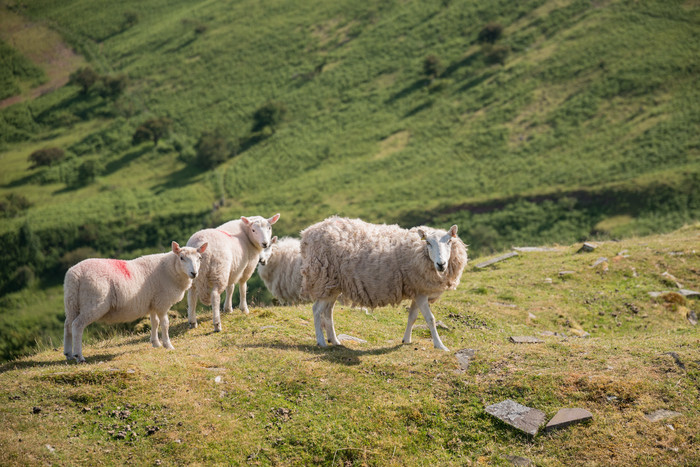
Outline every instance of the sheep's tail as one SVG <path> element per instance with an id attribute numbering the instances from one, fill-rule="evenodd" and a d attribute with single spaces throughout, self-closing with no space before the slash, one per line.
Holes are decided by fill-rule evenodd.
<path id="1" fill-rule="evenodd" d="M 66 322 L 70 324 L 78 316 L 80 311 L 79 306 L 79 296 L 80 281 L 78 275 L 72 267 L 66 274 L 64 281 L 64 305 L 66 318 Z"/>

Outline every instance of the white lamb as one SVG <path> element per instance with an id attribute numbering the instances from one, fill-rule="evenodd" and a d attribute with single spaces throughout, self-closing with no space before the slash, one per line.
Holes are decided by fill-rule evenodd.
<path id="1" fill-rule="evenodd" d="M 214 332 L 221 331 L 220 305 L 221 293 L 226 292 L 224 311 L 233 312 L 232 300 L 235 284 L 239 284 L 240 308 L 245 314 L 249 313 L 246 299 L 247 281 L 255 270 L 261 251 L 270 245 L 272 226 L 279 219 L 280 213 L 268 219 L 258 216 L 246 217 L 225 223 L 214 229 L 205 229 L 197 232 L 188 239 L 187 245 L 193 247 L 208 243 L 207 251 L 203 254 L 200 273 L 193 282 L 192 287 L 188 292 L 188 318 L 191 329 L 197 326 L 196 311 L 197 300 L 212 307 Z"/>
<path id="2" fill-rule="evenodd" d="M 268 289 L 276 299 L 285 304 L 296 304 L 310 301 L 308 297 L 303 297 L 301 293 L 302 278 L 301 273 L 301 263 L 300 240 L 292 238 L 283 238 L 277 241 L 277 237 L 273 237 L 269 246 L 261 252 L 258 268 L 258 273 Z"/>
<path id="3" fill-rule="evenodd" d="M 400 303 L 404 299 L 412 299 L 403 343 L 410 343 L 413 325 L 420 309 L 429 327 L 435 348 L 448 351 L 437 334 L 435 320 L 428 303 L 437 300 L 444 291 L 456 289 L 467 261 L 467 249 L 457 235 L 457 225 L 453 226 L 447 231 L 422 226 L 407 230 L 394 225 L 379 225 L 367 223 L 359 219 L 332 217 L 307 228 L 301 232 L 302 278 L 302 292 L 314 300 L 313 311 L 317 344 L 326 346 L 323 330 L 329 343 L 339 345 L 333 323 L 333 308 L 335 300 L 341 292 L 351 303 L 372 308 Z"/>
<path id="4" fill-rule="evenodd" d="M 184 297 L 184 293 L 191 285 L 199 270 L 202 253 L 206 251 L 207 245 L 203 244 L 198 248 L 180 247 L 176 242 L 172 242 L 172 252 L 142 256 L 133 260 L 99 259 L 87 259 L 71 267 L 65 275 L 64 288 L 65 319 L 64 332 L 64 353 L 69 361 L 74 358 L 79 362 L 85 362 L 82 352 L 82 337 L 85 327 L 93 322 L 116 323 L 133 321 L 150 313 L 151 325 L 151 341 L 154 347 L 163 346 L 168 349 L 173 349 L 168 333 L 169 327 L 168 310 Z M 163 343 L 158 339 L 157 329 L 160 324 Z"/>

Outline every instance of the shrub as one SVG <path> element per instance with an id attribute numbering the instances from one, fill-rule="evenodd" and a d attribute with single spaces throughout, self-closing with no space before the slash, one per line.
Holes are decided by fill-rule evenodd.
<path id="1" fill-rule="evenodd" d="M 117 76 L 104 76 L 100 78 L 100 85 L 98 92 L 102 97 L 116 99 L 122 94 L 128 84 L 128 78 L 124 75 L 119 75 Z"/>
<path id="2" fill-rule="evenodd" d="M 435 78 L 440 74 L 441 70 L 441 64 L 439 58 L 434 55 L 426 56 L 423 62 L 423 72 L 425 76 L 431 80 Z"/>
<path id="3" fill-rule="evenodd" d="M 138 14 L 135 12 L 131 11 L 128 11 L 124 12 L 124 20 L 122 30 L 125 30 L 137 24 L 139 20 Z"/>
<path id="4" fill-rule="evenodd" d="M 79 69 L 70 75 L 69 82 L 77 85 L 81 86 L 80 94 L 87 95 L 92 87 L 100 78 L 98 74 L 90 67 L 84 67 Z"/>
<path id="5" fill-rule="evenodd" d="M 104 170 L 104 166 L 100 160 L 96 159 L 87 159 L 79 166 L 78 171 L 78 178 L 77 182 L 80 184 L 87 184 L 93 182 L 97 176 L 101 174 Z"/>
<path id="6" fill-rule="evenodd" d="M 149 140 L 154 142 L 154 146 L 158 144 L 158 141 L 169 133 L 172 125 L 172 120 L 166 117 L 161 117 L 159 118 L 149 119 L 136 129 L 132 137 L 132 144 L 137 145 Z"/>
<path id="7" fill-rule="evenodd" d="M 485 44 L 482 49 L 482 53 L 484 54 L 484 59 L 487 64 L 504 64 L 508 55 L 510 50 L 507 46 L 501 45 L 497 45 Z"/>
<path id="8" fill-rule="evenodd" d="M 210 169 L 225 161 L 230 156 L 232 149 L 231 143 L 221 130 L 203 133 L 195 146 L 197 164 L 204 168 Z"/>
<path id="9" fill-rule="evenodd" d="M 287 111 L 286 105 L 284 103 L 277 101 L 269 101 L 261 107 L 256 110 L 253 116 L 254 122 L 252 130 L 254 132 L 258 132 L 267 127 L 268 127 L 274 131 L 277 126 L 283 121 L 286 115 Z"/>
<path id="10" fill-rule="evenodd" d="M 40 149 L 35 151 L 28 157 L 28 161 L 32 163 L 29 169 L 32 169 L 43 166 L 50 166 L 65 159 L 65 152 L 61 149 L 57 147 L 51 147 Z"/>
<path id="11" fill-rule="evenodd" d="M 491 22 L 485 25 L 479 33 L 478 32 L 477 41 L 481 43 L 488 43 L 493 44 L 500 38 L 502 34 L 503 28 L 500 24 Z"/>
<path id="12" fill-rule="evenodd" d="M 31 206 L 31 203 L 22 194 L 11 193 L 6 195 L 4 200 L 0 201 L 0 216 L 5 217 L 14 217 Z"/>
<path id="13" fill-rule="evenodd" d="M 2 294 L 18 291 L 30 285 L 35 279 L 35 274 L 33 269 L 27 265 L 21 265 L 17 269 L 2 289 Z"/>

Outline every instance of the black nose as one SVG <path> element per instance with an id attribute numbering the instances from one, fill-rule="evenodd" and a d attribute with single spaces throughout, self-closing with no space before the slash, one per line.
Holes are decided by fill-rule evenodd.
<path id="1" fill-rule="evenodd" d="M 444 271 L 445 269 L 445 263 L 437 263 L 437 269 L 440 271 Z"/>
<path id="2" fill-rule="evenodd" d="M 262 244 L 263 249 L 264 248 L 267 248 L 268 247 L 268 243 L 266 242 Z"/>
<path id="3" fill-rule="evenodd" d="M 263 265 L 267 264 L 265 263 L 267 262 L 261 259 L 259 260 L 259 264 Z"/>
<path id="4" fill-rule="evenodd" d="M 190 274 L 192 278 L 195 278 L 197 275 L 197 273 L 195 272 L 191 272 Z"/>

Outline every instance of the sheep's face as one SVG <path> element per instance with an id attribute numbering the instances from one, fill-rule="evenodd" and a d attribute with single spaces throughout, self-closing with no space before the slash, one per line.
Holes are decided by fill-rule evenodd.
<path id="1" fill-rule="evenodd" d="M 452 242 L 457 236 L 457 226 L 453 225 L 448 232 L 438 230 L 427 232 L 421 228 L 417 230 L 422 240 L 426 242 L 428 254 L 437 272 L 442 273 L 447 270 L 452 248 Z"/>
<path id="2" fill-rule="evenodd" d="M 241 217 L 242 222 L 249 228 L 249 237 L 253 243 L 255 243 L 259 248 L 263 249 L 267 248 L 271 245 L 272 227 L 271 227 L 279 218 L 281 214 L 276 214 L 276 215 L 268 219 L 263 218 L 259 216 L 247 217 Z"/>
<path id="3" fill-rule="evenodd" d="M 277 241 L 277 236 L 273 236 L 275 237 L 272 237 L 269 244 L 267 248 L 264 248 L 261 252 L 259 256 L 259 264 L 264 266 L 268 263 L 267 262 L 272 254 L 273 250 L 272 247 Z"/>
<path id="4" fill-rule="evenodd" d="M 180 247 L 176 242 L 172 242 L 172 252 L 179 256 L 179 261 L 177 263 L 179 268 L 188 278 L 193 279 L 197 276 L 201 262 L 201 255 L 206 249 L 208 245 L 206 242 L 197 248 L 189 247 Z"/>

